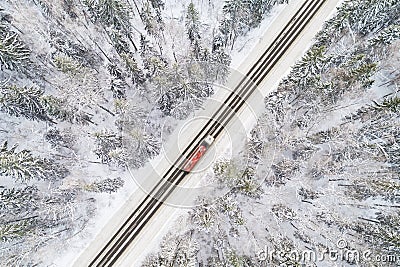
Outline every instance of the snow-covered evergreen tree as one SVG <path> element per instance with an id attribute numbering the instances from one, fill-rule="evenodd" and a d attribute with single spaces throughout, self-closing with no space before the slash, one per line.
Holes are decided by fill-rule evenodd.
<path id="1" fill-rule="evenodd" d="M 161 244 L 161 251 L 158 253 L 149 257 L 143 262 L 142 267 L 170 266 L 188 266 L 192 267 L 196 266 L 197 262 L 197 253 L 199 249 L 197 242 L 193 240 L 191 231 L 180 235 L 174 235 L 170 234 L 164 238 Z"/>
<path id="2" fill-rule="evenodd" d="M 19 70 L 26 65 L 29 61 L 30 51 L 24 43 L 20 39 L 17 33 L 11 31 L 7 22 L 2 18 L 6 15 L 2 13 L 5 11 L 0 7 L 0 69 L 3 70 L 7 69 L 12 70 Z"/>
<path id="3" fill-rule="evenodd" d="M 326 47 L 322 46 L 321 47 L 315 46 L 306 53 L 302 58 L 294 67 L 292 71 L 293 75 L 290 75 L 290 81 L 300 88 L 307 88 L 307 86 L 317 85 L 320 81 L 321 77 L 321 73 L 329 62 L 329 58 L 326 57 L 325 53 Z"/>
<path id="4" fill-rule="evenodd" d="M 370 44 L 373 45 L 388 45 L 399 39 L 400 39 L 400 25 L 390 25 L 390 26 L 379 32 L 376 37 L 375 37 L 370 40 Z"/>
<path id="5" fill-rule="evenodd" d="M 106 130 L 93 134 L 96 139 L 96 144 L 97 146 L 94 152 L 100 159 L 102 163 L 108 164 L 115 163 L 118 165 L 122 165 L 126 164 L 124 155 L 119 153 L 122 148 L 122 137 L 111 131 Z"/>
<path id="6" fill-rule="evenodd" d="M 221 33 L 224 37 L 224 41 L 225 45 L 233 45 L 236 41 L 237 37 L 241 34 L 247 31 L 249 28 L 247 24 L 251 15 L 249 7 L 249 2 L 245 0 L 226 0 L 223 7 L 223 11 L 225 16 L 221 23 L 220 28 Z"/>
<path id="7" fill-rule="evenodd" d="M 200 39 L 200 27 L 199 14 L 195 7 L 193 3 L 190 3 L 187 8 L 186 15 L 185 24 L 187 31 L 188 37 L 192 45 L 194 44 L 199 45 Z"/>
<path id="8" fill-rule="evenodd" d="M 211 66 L 211 71 L 210 75 L 214 80 L 222 83 L 226 81 L 226 78 L 229 74 L 229 67 L 231 62 L 231 58 L 221 47 L 220 49 L 216 49 L 212 52 L 210 60 Z"/>
<path id="9" fill-rule="evenodd" d="M 133 53 L 122 53 L 121 56 L 125 64 L 125 66 L 131 78 L 133 83 L 140 84 L 144 83 L 145 82 L 145 78 L 143 72 L 138 65 L 135 59 L 135 57 Z"/>
<path id="10" fill-rule="evenodd" d="M 114 179 L 108 178 L 100 181 L 85 185 L 84 190 L 92 192 L 96 192 L 103 193 L 101 192 L 111 193 L 116 192 L 124 185 L 124 181 L 119 177 Z"/>
<path id="11" fill-rule="evenodd" d="M 0 110 L 10 115 L 20 117 L 18 116 L 22 116 L 34 120 L 49 120 L 49 119 L 41 102 L 40 99 L 43 95 L 43 91 L 36 87 L 20 87 L 13 85 L 1 85 L 0 90 Z"/>
<path id="12" fill-rule="evenodd" d="M 12 188 L 11 189 L 5 188 L 0 188 L 0 210 L 4 213 L 16 215 L 20 215 L 27 212 L 28 213 L 33 211 L 37 208 L 38 204 L 37 202 L 38 198 L 38 189 L 33 186 L 28 186 L 20 189 Z"/>
<path id="13" fill-rule="evenodd" d="M 86 112 L 76 107 L 70 105 L 67 100 L 55 97 L 51 95 L 45 95 L 41 97 L 40 101 L 48 116 L 53 119 L 63 121 L 67 121 L 71 123 L 83 124 L 87 124 L 92 122 L 90 117 L 93 117 Z"/>
<path id="14" fill-rule="evenodd" d="M 180 119 L 186 118 L 191 111 L 200 107 L 206 97 L 208 97 L 213 93 L 213 89 L 210 85 L 212 81 L 212 77 L 205 77 L 207 73 L 202 65 L 208 63 L 202 63 L 194 62 L 190 64 L 181 66 L 174 64 L 171 69 L 157 77 L 155 81 L 159 83 L 157 88 L 160 90 L 161 96 L 158 100 L 158 105 L 160 109 L 165 115 L 174 117 Z"/>
<path id="15" fill-rule="evenodd" d="M 19 181 L 25 182 L 33 179 L 42 180 L 40 179 L 48 180 L 52 181 L 59 180 L 65 177 L 68 173 L 67 169 L 51 160 L 43 158 L 34 157 L 29 150 L 24 150 L 17 152 L 16 151 L 17 146 L 15 145 L 9 149 L 6 140 L 2 145 L 0 152 L 0 174 L 5 176 L 9 176 Z"/>
<path id="16" fill-rule="evenodd" d="M 72 147 L 74 143 L 74 138 L 71 134 L 66 131 L 61 132 L 59 129 L 55 128 L 51 128 L 46 132 L 44 136 L 47 141 L 52 145 L 52 147 L 58 148 L 63 147 L 68 148 L 72 148 Z"/>
<path id="17" fill-rule="evenodd" d="M 154 129 L 154 132 L 149 132 L 139 128 L 128 128 L 125 130 L 124 147 L 129 148 L 130 151 L 135 151 L 135 154 L 130 157 L 128 162 L 132 167 L 137 168 L 142 166 L 147 160 L 152 158 L 159 154 L 161 147 L 159 131 Z"/>
<path id="18" fill-rule="evenodd" d="M 68 56 L 64 55 L 58 55 L 54 56 L 53 61 L 56 67 L 61 71 L 70 75 L 75 75 L 83 71 L 83 69 L 81 63 L 74 59 Z"/>
<path id="19" fill-rule="evenodd" d="M 168 63 L 167 65 L 167 60 L 158 53 L 155 50 L 150 44 L 150 43 L 142 34 L 141 39 L 141 43 L 140 50 L 143 61 L 144 68 L 146 75 L 147 78 L 154 78 L 152 77 L 157 76 L 159 77 L 162 73 L 162 72 L 166 70 Z"/>
<path id="20" fill-rule="evenodd" d="M 109 64 L 107 68 L 111 76 L 111 84 L 110 88 L 113 94 L 113 97 L 117 99 L 124 99 L 126 96 L 126 92 L 127 84 L 125 80 L 125 76 L 120 68 L 117 66 L 113 64 Z"/>
<path id="21" fill-rule="evenodd" d="M 32 231 L 31 222 L 31 220 L 27 219 L 19 220 L 2 224 L 0 224 L 0 240 L 4 242 L 10 241 L 14 239 L 22 237 L 26 235 L 30 232 Z"/>
<path id="22" fill-rule="evenodd" d="M 365 36 L 371 33 L 384 29 L 394 23 L 398 23 L 399 20 L 398 15 L 400 12 L 400 3 L 396 0 L 386 0 L 382 1 L 378 0 L 346 0 L 338 9 L 337 16 L 328 21 L 325 27 L 325 30 L 321 31 L 318 36 L 319 42 L 326 44 L 332 43 L 332 38 L 340 38 L 345 32 L 349 31 L 353 38 L 355 38 L 354 34 L 358 34 L 362 36 Z"/>
<path id="23" fill-rule="evenodd" d="M 206 199 L 202 197 L 199 201 L 199 205 L 194 208 L 191 212 L 190 214 L 193 225 L 200 231 L 209 232 L 217 225 L 219 218 L 218 208 L 216 204 L 214 203 L 207 203 Z"/>
<path id="24" fill-rule="evenodd" d="M 121 29 L 125 31 L 128 31 L 130 24 L 129 22 L 130 18 L 130 9 L 128 4 L 123 0 L 84 0 L 84 3 L 87 5 L 90 12 L 94 19 L 99 22 L 106 26 L 112 26 L 117 29 Z"/>
<path id="25" fill-rule="evenodd" d="M 162 38 L 164 29 L 165 26 L 160 13 L 160 9 L 154 9 L 152 5 L 152 4 L 147 1 L 145 1 L 142 7 L 140 14 L 141 19 L 143 23 L 148 34 L 155 37 L 159 40 Z"/>
<path id="26" fill-rule="evenodd" d="M 157 10 L 157 9 L 160 10 L 164 9 L 165 5 L 164 1 L 162 0 L 149 0 L 153 8 Z"/>
<path id="27" fill-rule="evenodd" d="M 123 55 L 121 54 L 126 54 L 130 52 L 128 41 L 126 40 L 126 36 L 120 31 L 122 30 L 114 29 L 110 29 L 108 32 L 110 38 L 113 45 L 113 46 L 118 54 Z"/>

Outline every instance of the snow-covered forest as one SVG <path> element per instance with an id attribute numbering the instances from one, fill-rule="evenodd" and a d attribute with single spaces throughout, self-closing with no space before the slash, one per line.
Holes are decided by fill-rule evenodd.
<path id="1" fill-rule="evenodd" d="M 400 2 L 395 0 L 352 0 L 343 2 L 335 16 L 326 23 L 312 46 L 281 83 L 278 89 L 265 98 L 265 111 L 252 131 L 242 154 L 233 159 L 220 158 L 213 168 L 214 176 L 209 179 L 216 182 L 215 192 L 200 198 L 199 205 L 180 218 L 161 242 L 159 249 L 147 257 L 141 266 L 400 266 L 400 97 L 399 91 L 400 73 Z M 230 192 L 214 200 L 220 188 L 228 188 Z"/>
<path id="2" fill-rule="evenodd" d="M 142 167 L 152 158 L 159 154 L 161 146 L 178 122 L 200 107 L 205 99 L 213 94 L 212 82 L 224 79 L 231 61 L 231 54 L 244 48 L 240 40 L 266 18 L 273 7 L 288 2 L 284 0 L 167 1 L 159 0 L 1 0 L 0 5 L 0 236 L 0 266 L 48 266 L 69 247 L 69 239 L 84 232 L 88 225 L 93 225 L 98 209 L 114 200 L 114 195 L 122 192 L 129 176 L 127 166 L 133 169 Z"/>

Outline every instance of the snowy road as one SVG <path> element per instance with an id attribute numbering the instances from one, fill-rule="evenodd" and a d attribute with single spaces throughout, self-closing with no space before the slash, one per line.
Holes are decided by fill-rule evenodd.
<path id="1" fill-rule="evenodd" d="M 229 85 L 224 88 L 220 88 L 212 98 L 206 104 L 206 108 L 196 114 L 196 118 L 184 123 L 178 128 L 165 149 L 166 153 L 153 162 L 153 168 L 148 168 L 146 176 L 143 170 L 142 175 L 135 174 L 135 179 L 142 189 L 135 193 L 102 232 L 81 256 L 75 261 L 75 266 L 88 266 L 95 256 L 126 220 L 131 214 L 135 207 L 145 199 L 146 203 L 157 203 L 146 195 L 153 190 L 155 184 L 159 184 L 154 192 L 162 192 L 154 198 L 164 198 L 164 193 L 170 190 L 157 182 L 170 169 L 171 159 L 176 159 L 185 151 L 188 155 L 203 137 L 198 135 L 199 132 L 209 132 L 217 136 L 220 130 L 223 134 L 218 139 L 212 150 L 207 154 L 196 168 L 197 172 L 189 176 L 180 175 L 179 179 L 183 179 L 179 187 L 167 200 L 168 205 L 164 205 L 159 209 L 152 208 L 147 210 L 146 206 L 141 207 L 135 213 L 139 214 L 145 209 L 147 213 L 154 213 L 154 217 L 140 217 L 134 222 L 134 226 L 141 231 L 135 232 L 135 241 L 122 244 L 129 249 L 123 250 L 111 251 L 107 258 L 117 266 L 138 266 L 146 253 L 158 244 L 162 235 L 168 230 L 168 226 L 181 212 L 185 212 L 184 206 L 190 207 L 196 197 L 207 191 L 207 186 L 200 187 L 199 182 L 215 158 L 219 158 L 229 152 L 229 148 L 240 147 L 245 138 L 256 122 L 258 115 L 264 110 L 263 99 L 267 94 L 275 89 L 282 77 L 286 75 L 296 60 L 300 58 L 308 47 L 313 37 L 322 26 L 322 22 L 328 18 L 340 0 L 327 0 L 322 6 L 310 22 L 305 18 L 303 24 L 299 24 L 286 36 L 292 36 L 294 40 L 277 38 L 279 33 L 285 28 L 289 21 L 293 22 L 299 15 L 295 16 L 296 12 L 303 8 L 305 14 L 314 10 L 311 4 L 319 5 L 320 1 L 292 1 L 272 23 L 246 60 L 239 67 L 240 73 L 250 73 L 258 86 L 240 110 L 233 115 L 233 120 L 227 115 L 222 117 L 221 124 L 225 126 L 223 131 L 210 124 L 205 128 L 208 118 L 212 118 L 221 105 L 230 94 L 229 88 L 236 88 L 243 76 L 237 72 L 229 80 Z M 260 73 L 252 72 L 253 66 L 268 48 L 273 52 L 275 43 L 282 45 L 264 62 L 270 61 L 269 65 Z M 91 266 L 110 266 L 108 260 L 101 263 L 96 262 Z M 303 31 L 297 33 L 295 28 L 299 29 L 304 27 Z M 239 99 L 231 107 L 235 109 Z M 121 257 L 115 257 L 118 252 L 121 252 Z M 196 142 L 192 141 L 197 134 Z M 288 48 L 283 49 L 283 47 L 290 44 Z M 144 227 L 144 221 L 149 221 Z M 280 42 L 273 42 L 276 38 Z"/>

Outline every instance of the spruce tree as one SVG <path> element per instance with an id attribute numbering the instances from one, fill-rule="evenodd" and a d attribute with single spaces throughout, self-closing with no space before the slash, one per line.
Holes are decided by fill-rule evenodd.
<path id="1" fill-rule="evenodd" d="M 3 70 L 7 69 L 10 70 L 19 70 L 27 65 L 28 60 L 29 62 L 30 50 L 26 46 L 20 39 L 17 33 L 10 31 L 8 26 L 1 19 L 0 24 L 0 69 Z"/>
<path id="2" fill-rule="evenodd" d="M 42 105 L 40 99 L 43 95 L 43 91 L 41 89 L 34 87 L 20 87 L 13 85 L 9 86 L 0 86 L 0 110 L 10 115 L 20 117 L 18 116 L 23 116 L 29 119 L 34 120 L 49 120 Z"/>
<path id="3" fill-rule="evenodd" d="M 83 70 L 81 63 L 74 59 L 66 55 L 58 55 L 53 58 L 53 61 L 56 67 L 61 71 L 65 73 L 69 74 L 73 76 L 82 72 Z"/>
<path id="4" fill-rule="evenodd" d="M 396 96 L 395 96 L 391 98 L 386 98 L 383 102 L 379 104 L 375 102 L 374 102 L 379 109 L 384 109 L 389 110 L 393 112 L 399 112 L 400 110 L 400 97 Z"/>
<path id="5" fill-rule="evenodd" d="M 143 72 L 139 67 L 132 53 L 123 53 L 121 56 L 125 64 L 125 66 L 129 73 L 133 83 L 141 84 L 145 82 L 145 78 Z"/>
<path id="6" fill-rule="evenodd" d="M 141 39 L 141 44 L 140 49 L 141 53 L 140 53 L 143 60 L 143 63 L 146 77 L 151 78 L 159 75 L 163 73 L 166 69 L 168 64 L 167 65 L 167 60 L 165 59 L 158 53 L 155 50 L 150 44 L 150 43 L 142 34 Z"/>
<path id="7" fill-rule="evenodd" d="M 221 23 L 220 29 L 221 33 L 225 36 L 226 45 L 229 41 L 232 47 L 236 40 L 239 35 L 244 33 L 250 29 L 248 23 L 251 19 L 250 20 L 251 16 L 249 2 L 245 0 L 227 0 L 223 6 L 224 18 Z"/>
<path id="8" fill-rule="evenodd" d="M 128 43 L 126 39 L 125 40 L 126 36 L 119 30 L 115 29 L 111 29 L 107 31 L 114 47 L 118 54 L 121 55 L 125 53 L 129 53 L 130 52 Z"/>
<path id="9" fill-rule="evenodd" d="M 9 149 L 8 146 L 7 141 L 5 141 L 0 149 L 0 174 L 2 175 L 11 177 L 18 181 L 26 182 L 32 179 L 43 180 L 49 180 L 53 181 L 63 179 L 68 173 L 66 168 L 57 164 L 51 160 L 37 157 L 33 156 L 31 152 L 27 150 L 24 150 L 17 152 L 16 151 L 17 146 L 15 145 Z"/>
<path id="10" fill-rule="evenodd" d="M 96 192 L 100 193 L 104 192 L 109 193 L 117 192 L 124 184 L 124 181 L 119 177 L 114 179 L 108 178 L 101 181 L 92 183 L 84 186 L 84 190 L 92 192 Z"/>
<path id="11" fill-rule="evenodd" d="M 46 113 L 50 118 L 62 121 L 67 121 L 71 123 L 84 124 L 92 123 L 90 115 L 83 111 L 75 107 L 71 107 L 66 100 L 50 95 L 45 95 L 40 98 L 40 101 Z"/>
<path id="12" fill-rule="evenodd" d="M 151 4 L 154 9 L 164 9 L 165 3 L 164 4 L 163 0 L 149 0 Z"/>
<path id="13" fill-rule="evenodd" d="M 345 34 L 349 30 L 354 33 L 363 36 L 376 32 L 393 24 L 398 24 L 398 15 L 400 12 L 400 3 L 396 0 L 355 0 L 353 1 L 346 1 L 338 8 L 337 15 L 326 23 L 325 28 L 318 36 L 318 41 L 327 45 L 333 41 L 332 38 L 339 38 Z"/>
<path id="14" fill-rule="evenodd" d="M 124 0 L 84 0 L 84 3 L 87 5 L 90 12 L 94 19 L 102 24 L 107 27 L 112 26 L 118 30 L 123 30 L 127 31 L 129 29 L 130 11 L 129 7 Z"/>
<path id="15" fill-rule="evenodd" d="M 114 164 L 122 166 L 126 164 L 125 160 L 125 156 L 122 149 L 122 137 L 113 132 L 108 130 L 104 130 L 104 131 L 96 133 L 94 135 L 96 143 L 96 148 L 94 152 L 100 159 L 102 163 L 109 164 Z"/>
<path id="16" fill-rule="evenodd" d="M 123 72 L 117 66 L 113 64 L 108 64 L 107 68 L 112 78 L 111 79 L 111 84 L 110 88 L 112 92 L 114 100 L 115 99 L 125 99 L 126 97 L 125 90 L 126 92 L 127 85 L 125 81 Z"/>
<path id="17" fill-rule="evenodd" d="M 190 3 L 187 8 L 185 24 L 188 36 L 189 39 L 192 45 L 200 40 L 200 29 L 199 14 L 197 10 L 195 8 L 193 3 Z"/>
<path id="18" fill-rule="evenodd" d="M 0 190 L 0 212 L 15 215 L 19 215 L 26 212 L 32 212 L 36 207 L 37 209 L 38 189 L 33 186 L 28 186 L 21 189 L 14 188 L 8 189 L 9 188 L 4 188 Z"/>
<path id="19" fill-rule="evenodd" d="M 93 20 L 103 25 L 106 31 L 115 30 L 119 32 L 125 36 L 131 43 L 135 50 L 137 50 L 137 46 L 132 39 L 131 34 L 131 26 L 130 22 L 131 16 L 131 11 L 130 7 L 125 0 L 84 0 L 85 5 L 87 6 Z M 122 40 L 120 37 L 118 41 L 114 38 L 117 37 L 111 31 L 110 36 L 113 43 L 117 45 L 118 49 L 122 48 L 120 47 Z"/>
<path id="20" fill-rule="evenodd" d="M 211 56 L 212 73 L 211 76 L 215 81 L 224 82 L 226 77 L 229 73 L 229 68 L 231 61 L 231 57 L 226 53 L 222 47 L 221 48 L 214 50 Z"/>
<path id="21" fill-rule="evenodd" d="M 145 26 L 145 30 L 149 33 L 148 34 L 160 39 L 162 36 L 164 28 L 164 22 L 163 22 L 160 14 L 159 13 L 159 9 L 156 9 L 156 14 L 154 14 L 154 9 L 149 2 L 145 2 L 142 8 L 140 15 L 142 21 Z"/>
<path id="22" fill-rule="evenodd" d="M 20 220 L 13 222 L 4 223 L 0 224 L 0 240 L 5 241 L 11 241 L 11 240 L 25 236 L 33 230 L 31 226 L 32 225 L 32 221 L 28 219 L 26 220 Z"/>
<path id="23" fill-rule="evenodd" d="M 400 25 L 391 25 L 383 30 L 377 34 L 377 36 L 371 39 L 370 42 L 371 45 L 388 45 L 399 39 L 400 39 Z"/>

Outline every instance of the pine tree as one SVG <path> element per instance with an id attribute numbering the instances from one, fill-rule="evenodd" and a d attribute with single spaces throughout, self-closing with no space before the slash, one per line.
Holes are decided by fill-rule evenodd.
<path id="1" fill-rule="evenodd" d="M 228 266 L 232 266 L 249 267 L 254 266 L 254 264 L 251 259 L 250 257 L 243 255 L 244 256 L 238 255 L 238 253 L 237 252 L 229 248 L 224 251 L 226 262 L 225 264 Z"/>
<path id="2" fill-rule="evenodd" d="M 199 205 L 194 208 L 191 212 L 190 216 L 193 223 L 200 231 L 203 231 L 207 233 L 212 229 L 217 222 L 219 214 L 216 206 L 214 203 L 208 204 L 204 198 L 199 200 Z"/>
<path id="3" fill-rule="evenodd" d="M 288 78 L 292 83 L 301 88 L 305 88 L 311 85 L 315 85 L 319 83 L 322 70 L 328 65 L 329 59 L 325 54 L 326 46 L 315 46 L 311 49 L 310 49 L 294 67 L 291 74 L 289 78 Z"/>
<path id="4" fill-rule="evenodd" d="M 342 76 L 343 82 L 348 86 L 356 84 L 361 84 L 365 89 L 371 86 L 373 82 L 371 79 L 372 75 L 376 72 L 377 68 L 377 63 L 373 62 L 369 57 L 364 54 L 357 54 L 349 56 L 349 58 L 339 65 L 344 69 L 344 73 Z"/>
<path id="5" fill-rule="evenodd" d="M 135 157 L 130 158 L 129 164 L 135 168 L 140 167 L 149 159 L 154 157 L 160 153 L 161 145 L 157 131 L 159 130 L 149 133 L 139 128 L 129 128 L 124 131 L 126 131 L 126 136 L 124 140 L 125 146 L 128 147 L 134 151 L 136 151 Z"/>
<path id="6" fill-rule="evenodd" d="M 213 87 L 209 84 L 213 81 L 212 77 L 207 76 L 208 67 L 205 63 L 193 62 L 188 65 L 181 66 L 176 64 L 173 65 L 171 69 L 158 77 L 156 77 L 155 81 L 159 86 L 160 96 L 158 100 L 158 106 L 165 116 L 174 116 L 175 118 L 182 119 L 187 117 L 190 112 L 200 107 L 206 97 L 209 97 L 213 92 Z"/>
<path id="7" fill-rule="evenodd" d="M 82 72 L 83 70 L 82 64 L 76 60 L 66 55 L 58 55 L 53 58 L 53 61 L 58 70 L 73 76 Z"/>
<path id="8" fill-rule="evenodd" d="M 142 35 L 141 36 L 141 47 L 140 45 L 141 56 L 143 60 L 144 69 L 146 70 L 146 76 L 147 78 L 151 78 L 159 75 L 166 70 L 167 66 L 167 60 L 165 59 L 155 51 L 155 49 L 151 46 L 149 41 Z"/>
<path id="9" fill-rule="evenodd" d="M 116 155 L 116 150 L 118 153 L 122 147 L 122 137 L 111 131 L 106 130 L 93 134 L 96 139 L 96 148 L 94 152 L 101 160 L 102 163 L 109 164 L 113 163 L 120 164 L 126 164 L 124 159 L 120 160 Z"/>
<path id="10" fill-rule="evenodd" d="M 238 202 L 234 199 L 233 195 L 227 194 L 217 200 L 217 206 L 220 211 L 227 216 L 228 216 L 230 224 L 235 226 L 238 225 L 242 225 L 246 222 L 243 216 L 242 211 L 239 207 Z"/>
<path id="11" fill-rule="evenodd" d="M 144 267 L 171 266 L 197 266 L 197 254 L 199 250 L 198 244 L 192 236 L 192 232 L 186 232 L 186 233 L 179 235 L 169 233 L 168 235 L 164 237 L 161 243 L 161 251 L 158 253 L 147 258 L 142 265 Z"/>
<path id="12" fill-rule="evenodd" d="M 140 15 L 142 21 L 145 26 L 145 30 L 149 33 L 148 34 L 160 39 L 162 36 L 164 28 L 164 23 L 159 12 L 159 9 L 156 9 L 156 14 L 154 14 L 154 9 L 149 2 L 146 1 L 142 7 L 142 9 Z"/>
<path id="13" fill-rule="evenodd" d="M 50 143 L 53 148 L 58 148 L 63 147 L 68 148 L 72 148 L 72 147 L 74 143 L 74 138 L 72 135 L 65 131 L 62 133 L 56 128 L 52 128 L 47 131 L 44 136 L 46 140 Z"/>
<path id="14" fill-rule="evenodd" d="M 214 81 L 225 82 L 226 78 L 229 74 L 229 67 L 231 62 L 231 58 L 222 48 L 212 51 L 210 62 L 211 64 L 212 73 L 210 73 L 210 76 Z"/>
<path id="15" fill-rule="evenodd" d="M 125 66 L 129 73 L 133 83 L 141 84 L 145 82 L 145 78 L 143 73 L 142 71 L 139 67 L 135 59 L 134 60 L 134 55 L 131 53 L 125 53 L 121 55 L 122 59 L 124 60 Z"/>
<path id="16" fill-rule="evenodd" d="M 3 242 L 8 241 L 25 236 L 31 232 L 32 230 L 31 224 L 32 224 L 31 220 L 18 220 L 18 221 L 1 224 L 0 225 L 0 238 Z"/>
<path id="17" fill-rule="evenodd" d="M 97 192 L 101 193 L 103 192 L 110 193 L 117 192 L 124 185 L 124 181 L 119 177 L 114 179 L 108 178 L 101 181 L 90 184 L 84 186 L 84 190 L 92 192 Z"/>
<path id="18" fill-rule="evenodd" d="M 43 95 L 43 91 L 41 89 L 34 87 L 19 87 L 14 85 L 10 86 L 0 86 L 0 110 L 10 115 L 20 117 L 18 116 L 23 116 L 29 119 L 34 120 L 49 120 L 48 116 L 46 115 L 45 110 L 41 103 L 40 99 Z"/>
<path id="19" fill-rule="evenodd" d="M 0 150 L 0 174 L 2 175 L 9 176 L 15 179 L 23 182 L 28 181 L 32 179 L 43 180 L 41 179 L 53 181 L 63 179 L 68 173 L 66 168 L 55 163 L 51 160 L 34 157 L 29 150 L 23 150 L 19 152 L 15 151 L 17 147 L 16 145 L 9 149 L 8 150 L 8 145 L 6 140 L 2 146 Z"/>
<path id="20" fill-rule="evenodd" d="M 391 98 L 386 98 L 383 102 L 379 104 L 375 102 L 374 102 L 379 109 L 387 109 L 393 112 L 399 112 L 400 110 L 400 97 L 396 96 L 395 96 Z"/>
<path id="21" fill-rule="evenodd" d="M 126 97 L 125 90 L 126 92 L 127 85 L 125 81 L 123 72 L 115 65 L 110 63 L 107 67 L 107 68 L 112 78 L 111 81 L 111 88 L 110 88 L 113 94 L 113 98 L 118 99 L 125 99 Z"/>
<path id="22" fill-rule="evenodd" d="M 112 26 L 118 30 L 123 30 L 127 31 L 129 28 L 130 13 L 129 15 L 130 10 L 129 6 L 122 0 L 84 0 L 84 2 L 87 6 L 94 19 L 99 22 L 106 26 Z"/>
<path id="23" fill-rule="evenodd" d="M 17 33 L 15 33 L 9 30 L 8 25 L 5 25 L 3 19 L 0 22 L 0 69 L 3 70 L 7 69 L 10 70 L 19 70 L 24 67 L 25 67 L 29 60 L 30 50 L 26 46 L 20 39 Z"/>
<path id="24" fill-rule="evenodd" d="M 110 28 L 119 32 L 126 36 L 131 43 L 134 49 L 137 50 L 137 46 L 132 39 L 131 34 L 131 26 L 130 22 L 131 16 L 131 10 L 129 5 L 123 0 L 84 0 L 85 5 L 87 6 L 93 20 L 98 22 L 102 24 L 106 30 Z M 115 38 L 111 41 L 116 44 L 119 50 L 121 43 L 119 38 L 119 43 Z M 111 39 L 113 34 L 111 31 L 110 35 Z"/>
<path id="25" fill-rule="evenodd" d="M 345 1 L 338 9 L 337 15 L 326 23 L 325 28 L 318 36 L 318 41 L 326 45 L 332 42 L 332 38 L 337 38 L 342 36 L 347 31 L 351 31 L 362 36 L 364 36 L 387 27 L 395 23 L 398 23 L 398 15 L 400 12 L 400 3 L 396 0 L 356 0 L 352 1 Z"/>
<path id="26" fill-rule="evenodd" d="M 158 10 L 164 9 L 165 3 L 164 4 L 163 0 L 149 0 L 151 4 L 154 9 L 160 9 Z"/>
<path id="27" fill-rule="evenodd" d="M 249 2 L 246 0 L 226 0 L 224 6 L 223 5 L 224 18 L 221 23 L 220 28 L 221 33 L 225 36 L 225 44 L 228 44 L 229 41 L 233 48 L 233 45 L 236 41 L 236 40 L 239 35 L 244 33 L 250 29 L 248 23 L 250 20 L 251 16 Z"/>
<path id="28" fill-rule="evenodd" d="M 199 14 L 195 7 L 193 3 L 190 3 L 187 8 L 185 24 L 187 31 L 188 37 L 192 45 L 197 42 L 198 43 L 199 43 L 200 37 L 200 29 Z"/>
<path id="29" fill-rule="evenodd" d="M 119 30 L 115 29 L 111 29 L 107 31 L 113 45 L 113 46 L 119 55 L 126 54 L 130 52 L 129 47 L 129 45 L 124 34 Z"/>
<path id="30" fill-rule="evenodd" d="M 38 189 L 33 186 L 28 186 L 21 189 L 12 188 L 12 189 L 3 188 L 0 192 L 0 212 L 15 215 L 21 214 L 25 212 L 32 212 L 36 207 L 37 209 Z"/>
<path id="31" fill-rule="evenodd" d="M 45 95 L 40 98 L 40 101 L 45 111 L 49 117 L 54 119 L 63 121 L 67 121 L 71 123 L 84 124 L 84 125 L 92 122 L 91 120 L 91 116 L 85 112 L 75 107 L 71 107 L 66 100 L 55 97 L 51 95 Z"/>
<path id="32" fill-rule="evenodd" d="M 195 8 L 193 3 L 189 3 L 186 14 L 186 19 L 185 24 L 189 40 L 190 40 L 191 46 L 191 53 L 195 59 L 199 60 L 201 55 L 202 48 L 201 47 L 200 26 L 199 16 L 198 12 Z"/>
<path id="33" fill-rule="evenodd" d="M 77 13 L 76 15 L 74 0 L 64 0 L 63 3 L 63 7 L 67 14 L 73 19 L 79 18 L 78 17 Z"/>
<path id="34" fill-rule="evenodd" d="M 373 84 L 374 80 L 370 79 L 372 75 L 376 72 L 377 68 L 377 63 L 367 63 L 357 67 L 359 68 L 352 69 L 350 74 L 351 76 L 351 80 L 354 80 L 358 82 L 362 83 L 363 87 L 366 88 L 370 87 Z"/>
<path id="35" fill-rule="evenodd" d="M 32 0 L 34 4 L 38 6 L 43 14 L 44 16 L 51 17 L 52 15 L 51 9 L 48 3 L 45 2 L 47 1 L 39 0 Z"/>
<path id="36" fill-rule="evenodd" d="M 390 25 L 390 26 L 386 28 L 377 34 L 377 36 L 373 38 L 369 41 L 371 45 L 388 45 L 399 39 L 400 39 L 400 25 Z"/>
<path id="37" fill-rule="evenodd" d="M 288 0 L 248 0 L 247 3 L 249 9 L 249 13 L 251 14 L 247 22 L 248 26 L 252 28 L 257 26 L 262 20 L 267 13 L 271 10 L 273 6 L 279 4 L 288 3 Z"/>

